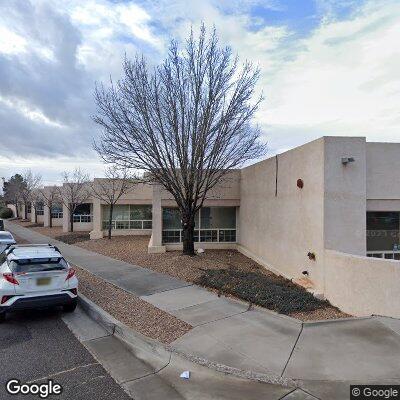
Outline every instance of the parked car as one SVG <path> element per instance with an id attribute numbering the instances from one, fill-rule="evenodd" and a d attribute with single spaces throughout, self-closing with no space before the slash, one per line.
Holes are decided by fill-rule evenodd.
<path id="1" fill-rule="evenodd" d="M 13 236 L 10 232 L 6 231 L 0 231 L 0 252 L 2 252 L 7 246 L 11 245 L 16 244 L 16 242 Z"/>
<path id="2" fill-rule="evenodd" d="M 0 254 L 0 321 L 4 320 L 7 312 L 24 309 L 40 308 L 56 306 L 62 306 L 65 311 L 70 312 L 74 311 L 77 305 L 78 291 L 78 281 L 75 271 L 63 257 L 57 247 L 48 244 L 32 245 L 10 245 Z"/>

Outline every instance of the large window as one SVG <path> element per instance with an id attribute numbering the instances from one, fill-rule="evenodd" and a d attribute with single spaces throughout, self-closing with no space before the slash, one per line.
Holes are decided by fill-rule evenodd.
<path id="1" fill-rule="evenodd" d="M 63 208 L 62 204 L 58 203 L 53 203 L 51 207 L 51 217 L 55 219 L 63 218 Z"/>
<path id="2" fill-rule="evenodd" d="M 196 242 L 236 242 L 236 207 L 203 207 L 195 218 L 195 225 L 194 238 Z M 182 242 L 182 224 L 179 209 L 175 208 L 163 208 L 163 243 L 178 243 Z"/>
<path id="3" fill-rule="evenodd" d="M 38 201 L 40 202 L 37 202 L 35 206 L 36 208 L 36 215 L 44 215 L 44 203 L 42 201 Z"/>
<path id="4" fill-rule="evenodd" d="M 367 212 L 367 249 L 368 255 L 387 258 L 400 258 L 394 254 L 400 249 L 400 212 Z"/>
<path id="5" fill-rule="evenodd" d="M 115 205 L 113 209 L 112 223 L 112 229 L 152 229 L 152 205 Z M 109 223 L 110 211 L 110 207 L 111 206 L 107 205 L 103 207 L 103 229 L 108 229 Z"/>
<path id="6" fill-rule="evenodd" d="M 73 222 L 84 223 L 90 223 L 92 220 L 91 212 L 91 208 L 89 203 L 85 203 L 76 207 L 73 217 Z"/>

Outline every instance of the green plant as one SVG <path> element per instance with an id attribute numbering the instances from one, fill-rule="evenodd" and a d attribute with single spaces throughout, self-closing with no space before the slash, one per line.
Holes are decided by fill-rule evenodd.
<path id="1" fill-rule="evenodd" d="M 12 218 L 13 216 L 13 211 L 9 208 L 4 208 L 0 210 L 0 218 L 5 219 Z"/>

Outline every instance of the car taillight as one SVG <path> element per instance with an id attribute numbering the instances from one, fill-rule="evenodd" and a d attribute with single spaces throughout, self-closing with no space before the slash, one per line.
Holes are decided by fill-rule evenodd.
<path id="1" fill-rule="evenodd" d="M 70 289 L 70 291 L 72 294 L 77 295 L 77 288 L 72 288 L 74 289 Z"/>
<path id="2" fill-rule="evenodd" d="M 67 280 L 74 276 L 75 274 L 75 270 L 73 268 L 69 268 L 68 273 L 66 279 Z"/>
<path id="3" fill-rule="evenodd" d="M 19 283 L 11 273 L 4 273 L 3 275 L 4 279 L 8 281 L 10 283 L 15 285 L 19 285 Z"/>
<path id="4" fill-rule="evenodd" d="M 15 297 L 11 295 L 9 296 L 2 296 L 1 301 L 0 303 L 3 304 L 9 300 L 10 298 Z"/>

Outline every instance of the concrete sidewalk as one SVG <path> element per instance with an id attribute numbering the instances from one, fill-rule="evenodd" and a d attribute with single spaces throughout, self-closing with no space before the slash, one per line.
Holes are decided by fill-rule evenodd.
<path id="1" fill-rule="evenodd" d="M 348 398 L 349 382 L 380 382 L 400 379 L 400 320 L 377 317 L 326 322 L 305 323 L 258 308 L 248 311 L 245 303 L 222 297 L 196 286 L 165 275 L 91 252 L 78 247 L 59 242 L 13 223 L 7 222 L 7 228 L 17 235 L 33 243 L 48 242 L 56 244 L 70 262 L 80 266 L 154 305 L 193 325 L 192 330 L 171 345 L 183 353 L 209 360 L 217 365 L 224 365 L 240 370 L 251 371 L 273 377 L 289 378 L 301 381 L 305 389 L 320 398 L 325 398 L 327 388 L 334 387 L 333 392 L 340 393 L 342 397 L 333 397 L 332 393 L 326 398 Z"/>

